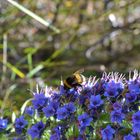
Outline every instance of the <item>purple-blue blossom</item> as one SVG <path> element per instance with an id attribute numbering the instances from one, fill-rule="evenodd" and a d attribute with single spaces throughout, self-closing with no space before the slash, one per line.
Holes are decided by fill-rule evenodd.
<path id="1" fill-rule="evenodd" d="M 95 86 L 93 90 L 94 93 L 100 93 L 98 94 L 103 95 L 105 90 L 105 84 L 107 82 L 103 79 L 101 79 L 99 83 L 99 80 L 95 85 Z"/>
<path id="2" fill-rule="evenodd" d="M 57 125 L 54 129 L 53 127 L 53 134 L 51 134 L 50 139 L 51 140 L 60 140 L 61 135 L 62 127 L 58 125 L 58 127 Z"/>
<path id="3" fill-rule="evenodd" d="M 33 101 L 32 99 L 33 107 L 39 111 L 42 111 L 42 108 L 46 106 L 47 106 L 48 102 L 48 98 L 44 96 L 46 95 L 43 93 L 38 93 L 40 94 L 36 93 L 34 96 L 34 97 Z"/>
<path id="4" fill-rule="evenodd" d="M 59 102 L 57 102 L 53 101 L 55 102 L 51 101 L 48 106 L 47 106 L 42 109 L 46 117 L 48 118 L 56 114 L 56 112 L 59 106 Z"/>
<path id="5" fill-rule="evenodd" d="M 28 124 L 27 120 L 24 119 L 24 116 L 20 116 L 19 118 L 16 118 L 14 126 L 15 126 L 15 129 L 17 134 L 21 134 L 27 125 Z"/>
<path id="6" fill-rule="evenodd" d="M 102 140 L 113 140 L 113 136 L 115 132 L 115 131 L 109 124 L 105 129 L 101 130 Z"/>
<path id="7" fill-rule="evenodd" d="M 133 133 L 139 133 L 140 131 L 140 123 L 133 123 L 132 126 Z"/>
<path id="8" fill-rule="evenodd" d="M 123 140 L 135 140 L 136 139 L 133 135 L 129 134 L 125 136 L 124 136 Z"/>
<path id="9" fill-rule="evenodd" d="M 7 127 L 8 120 L 6 119 L 0 119 L 0 132 L 6 129 Z"/>
<path id="10" fill-rule="evenodd" d="M 128 81 L 128 87 L 129 91 L 135 93 L 136 94 L 140 94 L 140 78 L 138 79 Z"/>
<path id="11" fill-rule="evenodd" d="M 118 111 L 119 109 L 121 112 L 122 109 L 122 107 L 121 103 L 117 102 L 116 101 L 113 105 L 113 109 Z"/>
<path id="12" fill-rule="evenodd" d="M 62 129 L 63 131 L 63 127 L 60 125 L 59 125 L 54 128 L 53 129 L 54 132 L 60 136 L 61 134 Z"/>
<path id="13" fill-rule="evenodd" d="M 70 114 L 75 112 L 76 108 L 74 105 L 75 104 L 71 102 L 69 103 L 64 106 L 69 114 L 70 116 Z"/>
<path id="14" fill-rule="evenodd" d="M 103 100 L 102 100 L 100 95 L 92 95 L 90 99 L 90 103 L 89 108 L 91 109 L 100 107 L 103 103 Z"/>
<path id="15" fill-rule="evenodd" d="M 139 133 L 140 131 L 140 111 L 139 111 L 135 113 L 134 113 L 132 117 L 132 129 L 134 133 Z"/>
<path id="16" fill-rule="evenodd" d="M 75 102 L 79 95 L 78 91 L 76 89 L 72 88 L 73 89 L 69 89 L 67 92 L 66 91 L 64 95 L 67 100 L 68 98 L 70 102 Z"/>
<path id="17" fill-rule="evenodd" d="M 135 123 L 140 123 L 140 111 L 139 111 L 135 113 L 134 113 L 132 117 L 132 122 Z"/>
<path id="18" fill-rule="evenodd" d="M 115 110 L 113 111 L 112 111 L 110 116 L 111 118 L 111 122 L 116 122 L 120 124 L 123 122 L 121 121 L 125 119 L 125 115 L 119 110 Z"/>
<path id="19" fill-rule="evenodd" d="M 79 95 L 79 104 L 82 105 L 86 104 L 86 101 L 90 98 L 86 95 Z"/>
<path id="20" fill-rule="evenodd" d="M 62 108 L 58 108 L 57 113 L 57 119 L 59 120 L 66 119 L 69 115 L 67 109 L 64 107 L 60 107 Z"/>
<path id="21" fill-rule="evenodd" d="M 33 116 L 34 114 L 34 110 L 32 106 L 28 106 L 30 107 L 26 107 L 25 112 L 27 114 L 30 116 Z"/>
<path id="22" fill-rule="evenodd" d="M 60 140 L 60 135 L 59 135 L 56 133 L 55 133 L 50 136 L 50 140 Z"/>
<path id="23" fill-rule="evenodd" d="M 28 133 L 31 137 L 32 139 L 36 138 L 40 139 L 38 138 L 41 138 L 42 133 L 45 127 L 45 126 L 41 120 L 40 122 L 39 122 L 35 124 L 30 128 L 28 129 Z"/>
<path id="24" fill-rule="evenodd" d="M 83 135 L 79 135 L 77 139 L 75 140 L 84 140 L 84 139 Z"/>
<path id="25" fill-rule="evenodd" d="M 129 92 L 131 93 L 126 93 L 126 98 L 125 96 L 126 100 L 127 103 L 131 103 L 135 101 L 136 101 L 137 97 L 137 94 L 134 92 Z"/>
<path id="26" fill-rule="evenodd" d="M 46 117 L 48 118 L 52 116 L 56 113 L 56 111 L 52 106 L 48 105 L 49 106 L 45 107 L 42 109 Z"/>
<path id="27" fill-rule="evenodd" d="M 121 82 L 116 82 L 113 80 L 109 81 L 109 82 L 105 84 L 105 89 L 104 96 L 109 97 L 115 97 L 119 95 L 120 93 L 121 95 L 121 91 L 122 92 L 124 88 L 124 84 Z"/>
<path id="28" fill-rule="evenodd" d="M 83 114 L 78 116 L 79 125 L 84 127 L 89 126 L 90 126 L 90 124 L 93 119 L 86 113 Z"/>

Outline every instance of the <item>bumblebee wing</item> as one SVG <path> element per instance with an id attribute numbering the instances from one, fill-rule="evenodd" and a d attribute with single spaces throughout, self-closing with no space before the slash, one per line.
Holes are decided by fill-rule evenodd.
<path id="1" fill-rule="evenodd" d="M 80 69 L 73 73 L 75 74 L 79 74 L 84 72 L 84 68 L 82 68 Z"/>

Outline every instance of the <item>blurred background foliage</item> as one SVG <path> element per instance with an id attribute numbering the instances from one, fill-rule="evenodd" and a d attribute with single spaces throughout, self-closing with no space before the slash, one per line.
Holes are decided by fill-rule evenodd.
<path id="1" fill-rule="evenodd" d="M 13 5 L 7 0 L 0 0 L 0 76 L 0 97 L 1 99 L 0 104 L 2 109 L 4 108 L 17 109 L 27 98 L 31 97 L 30 91 L 35 90 L 35 85 L 38 83 L 41 87 L 45 87 L 46 84 L 53 86 L 59 85 L 60 83 L 61 76 L 64 78 L 80 68 L 85 68 L 84 76 L 96 75 L 99 76 L 104 71 L 117 71 L 126 73 L 130 70 L 137 69 L 139 70 L 140 66 L 140 0 L 16 0 L 18 4 L 30 10 L 45 20 L 49 23 L 48 28 L 30 16 Z"/>

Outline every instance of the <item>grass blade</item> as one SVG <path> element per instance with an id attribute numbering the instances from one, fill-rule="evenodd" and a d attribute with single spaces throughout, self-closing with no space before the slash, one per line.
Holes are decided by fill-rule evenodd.
<path id="1" fill-rule="evenodd" d="M 39 65 L 33 69 L 28 73 L 26 77 L 29 78 L 30 78 L 38 72 L 44 68 L 45 67 L 41 64 Z"/>
<path id="2" fill-rule="evenodd" d="M 60 30 L 55 27 L 56 26 L 51 25 L 49 21 L 45 20 L 31 11 L 21 5 L 15 1 L 13 0 L 7 0 L 8 2 L 19 9 L 23 12 L 30 16 L 45 26 L 48 27 L 54 31 L 54 32 L 59 33 L 60 33 Z"/>
<path id="3" fill-rule="evenodd" d="M 7 66 L 8 67 L 21 78 L 25 78 L 25 74 L 14 66 L 12 64 L 8 63 L 6 64 Z"/>

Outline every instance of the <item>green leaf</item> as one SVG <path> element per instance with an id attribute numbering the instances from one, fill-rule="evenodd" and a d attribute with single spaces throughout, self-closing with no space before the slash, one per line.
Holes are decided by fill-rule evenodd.
<path id="1" fill-rule="evenodd" d="M 0 139 L 3 140 L 7 140 L 7 136 L 4 134 L 0 134 Z"/>
<path id="2" fill-rule="evenodd" d="M 107 113 L 103 113 L 105 114 L 101 114 L 100 119 L 101 121 L 106 122 L 110 122 L 110 115 Z"/>

